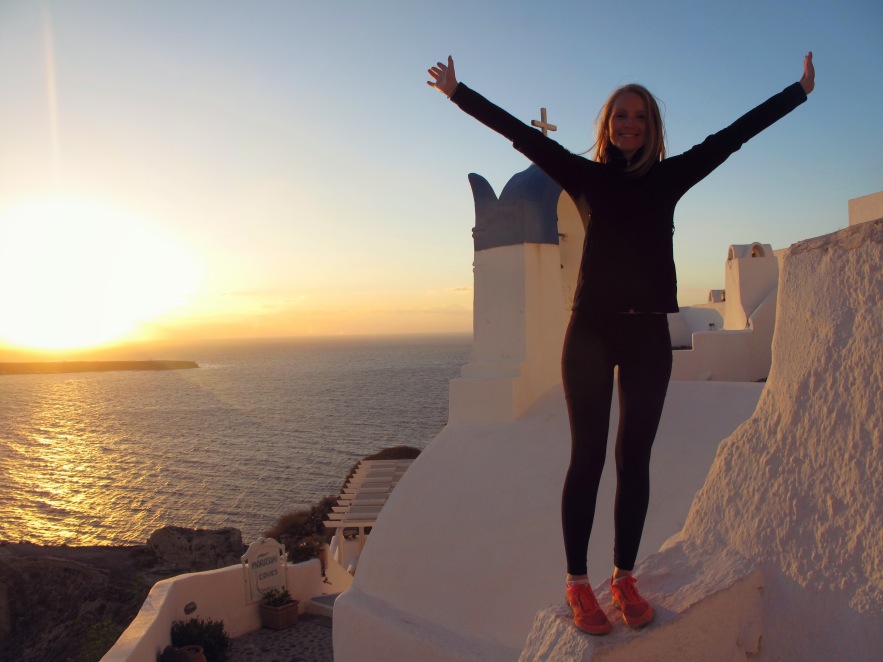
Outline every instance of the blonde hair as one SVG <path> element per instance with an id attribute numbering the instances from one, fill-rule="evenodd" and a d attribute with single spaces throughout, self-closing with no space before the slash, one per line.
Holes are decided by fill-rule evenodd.
<path id="1" fill-rule="evenodd" d="M 610 133 L 610 120 L 616 100 L 624 93 L 633 93 L 643 99 L 647 113 L 647 139 L 638 160 L 627 167 L 626 172 L 636 176 L 646 173 L 654 163 L 665 158 L 665 139 L 663 122 L 658 103 L 654 95 L 642 85 L 636 84 L 628 84 L 615 89 L 599 112 L 596 122 L 596 130 L 597 138 L 594 148 L 593 160 L 607 164 L 611 159 L 610 149 L 612 145 Z"/>

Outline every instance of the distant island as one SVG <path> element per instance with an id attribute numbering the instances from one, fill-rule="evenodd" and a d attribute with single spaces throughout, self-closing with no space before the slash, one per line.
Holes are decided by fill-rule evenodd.
<path id="1" fill-rule="evenodd" d="M 145 361 L 45 361 L 23 362 L 0 362 L 0 375 L 47 374 L 116 371 L 145 371 L 195 369 L 199 367 L 197 363 L 192 361 L 147 360 Z"/>

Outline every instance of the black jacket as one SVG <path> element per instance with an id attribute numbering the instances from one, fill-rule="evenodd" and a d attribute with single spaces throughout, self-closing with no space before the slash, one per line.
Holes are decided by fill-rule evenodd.
<path id="1" fill-rule="evenodd" d="M 744 115 L 731 125 L 680 155 L 662 160 L 640 177 L 626 173 L 624 158 L 604 165 L 571 153 L 556 142 L 501 109 L 461 82 L 450 99 L 463 110 L 512 141 L 514 146 L 562 186 L 575 203 L 587 232 L 573 307 L 602 312 L 649 312 L 666 313 L 678 311 L 676 275 L 673 254 L 674 209 L 680 198 L 751 138 L 787 114 L 807 99 L 800 83 L 795 83 Z"/>

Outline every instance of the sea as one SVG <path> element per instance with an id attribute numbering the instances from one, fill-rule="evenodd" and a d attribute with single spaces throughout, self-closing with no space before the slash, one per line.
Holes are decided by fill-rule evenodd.
<path id="1" fill-rule="evenodd" d="M 472 340 L 466 335 L 398 337 L 215 341 L 163 348 L 147 358 L 196 361 L 198 369 L 0 376 L 0 541 L 26 541 L 46 545 L 119 545 L 144 543 L 153 531 L 167 525 L 195 528 L 239 527 L 247 544 L 265 533 L 280 515 L 311 506 L 324 496 L 338 494 L 350 469 L 361 459 L 384 448 L 405 444 L 423 449 L 447 424 L 448 383 L 468 360 Z"/>

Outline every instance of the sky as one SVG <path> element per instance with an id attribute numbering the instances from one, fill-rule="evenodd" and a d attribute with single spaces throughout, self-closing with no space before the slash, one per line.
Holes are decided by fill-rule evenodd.
<path id="1" fill-rule="evenodd" d="M 670 155 L 683 151 L 801 77 L 803 54 L 814 52 L 818 83 L 808 102 L 748 144 L 682 200 L 676 212 L 675 248 L 681 305 L 705 302 L 708 290 L 722 288 L 728 245 L 759 241 L 780 248 L 848 225 L 847 200 L 883 190 L 883 5 L 875 0 L 698 2 L 637 0 L 628 3 L 453 0 L 446 3 L 341 0 L 337 2 L 211 1 L 0 0 L 0 344 L 58 347 L 124 338 L 204 338 L 471 332 L 474 209 L 467 173 L 482 174 L 499 194 L 508 179 L 530 165 L 507 141 L 463 113 L 425 83 L 427 67 L 453 54 L 459 78 L 527 123 L 545 106 L 557 141 L 576 153 L 592 147 L 595 115 L 613 88 L 628 82 L 642 82 L 662 100 Z"/>

